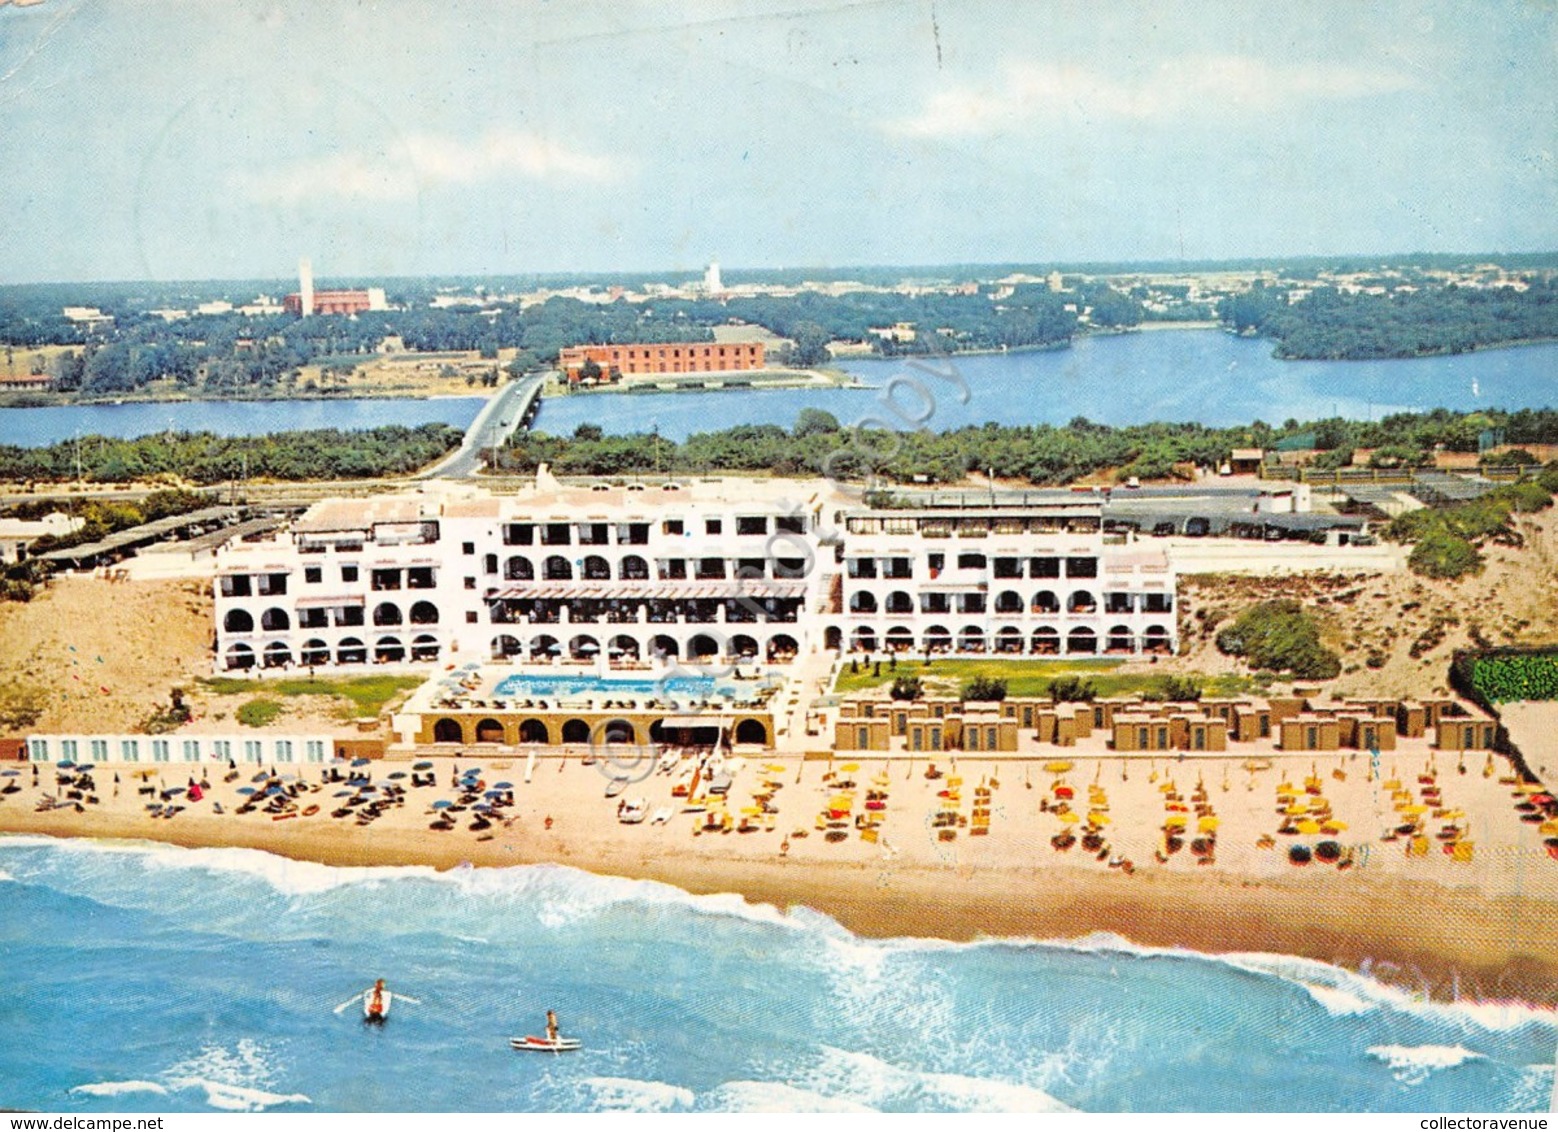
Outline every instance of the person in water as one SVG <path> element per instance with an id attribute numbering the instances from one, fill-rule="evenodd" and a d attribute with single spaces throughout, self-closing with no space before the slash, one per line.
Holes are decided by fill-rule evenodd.
<path id="1" fill-rule="evenodd" d="M 559 1036 L 559 1030 L 558 1023 L 555 1011 L 549 1009 L 546 1014 L 546 1035 L 548 1040 L 554 1042 L 558 1040 Z"/>
<path id="2" fill-rule="evenodd" d="M 385 1015 L 385 980 L 381 978 L 376 980 L 374 987 L 367 994 L 368 998 L 366 1014 L 369 1019 L 382 1020 Z"/>

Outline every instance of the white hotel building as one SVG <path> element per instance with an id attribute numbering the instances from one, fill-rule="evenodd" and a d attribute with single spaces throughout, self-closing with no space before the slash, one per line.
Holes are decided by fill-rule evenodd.
<path id="1" fill-rule="evenodd" d="M 843 517 L 841 608 L 837 629 L 827 629 L 826 644 L 852 651 L 901 651 L 968 654 L 992 653 L 1043 656 L 1171 654 L 1176 650 L 1175 575 L 1165 548 L 1123 533 L 1102 533 L 1101 508 L 1090 500 L 1043 502 L 1022 494 L 925 493 L 897 497 L 915 506 L 851 512 Z"/>
<path id="2" fill-rule="evenodd" d="M 217 668 L 342 667 L 383 664 L 597 659 L 648 663 L 653 656 L 757 658 L 778 663 L 803 651 L 820 602 L 833 551 L 819 546 L 821 500 L 815 483 L 702 483 L 570 488 L 544 477 L 538 486 L 511 496 L 457 491 L 322 502 L 270 541 L 233 544 L 218 555 L 216 586 Z"/>
<path id="3" fill-rule="evenodd" d="M 939 495 L 907 496 L 915 507 L 871 508 L 845 501 L 820 481 L 696 481 L 683 484 L 565 487 L 543 474 L 536 486 L 509 496 L 431 485 L 424 493 L 323 502 L 268 541 L 231 544 L 218 555 L 215 605 L 217 670 L 572 660 L 646 664 L 656 656 L 777 662 L 820 649 L 1044 655 L 1131 655 L 1175 651 L 1175 575 L 1165 552 L 1124 534 L 1103 534 L 1098 505 Z"/>

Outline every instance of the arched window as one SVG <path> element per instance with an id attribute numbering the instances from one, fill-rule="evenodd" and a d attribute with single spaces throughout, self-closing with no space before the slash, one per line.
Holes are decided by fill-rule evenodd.
<path id="1" fill-rule="evenodd" d="M 386 602 L 376 606 L 373 612 L 373 625 L 378 626 L 397 626 L 402 624 L 402 615 L 400 609 L 394 604 Z"/>
<path id="2" fill-rule="evenodd" d="M 284 609 L 274 607 L 264 611 L 261 620 L 262 629 L 267 632 L 276 631 L 283 631 L 290 628 L 290 617 Z"/>
<path id="3" fill-rule="evenodd" d="M 548 556 L 544 564 L 544 579 L 549 580 L 570 580 L 574 577 L 571 563 L 566 558 L 557 555 Z"/>
<path id="4" fill-rule="evenodd" d="M 534 579 L 534 567 L 530 560 L 522 556 L 511 556 L 505 564 L 504 577 L 509 580 L 521 580 L 528 581 Z"/>
<path id="5" fill-rule="evenodd" d="M 231 633 L 248 633 L 253 631 L 254 623 L 252 615 L 247 611 L 240 609 L 228 610 L 224 617 L 224 631 Z"/>

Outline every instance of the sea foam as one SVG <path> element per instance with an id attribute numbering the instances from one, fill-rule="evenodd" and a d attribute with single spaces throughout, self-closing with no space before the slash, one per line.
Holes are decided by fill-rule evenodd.
<path id="1" fill-rule="evenodd" d="M 583 1078 L 578 1084 L 590 1090 L 593 1103 L 592 1111 L 662 1112 L 677 1109 L 688 1109 L 695 1103 L 695 1095 L 690 1089 L 661 1082 L 627 1078 L 605 1077 Z"/>
<path id="2" fill-rule="evenodd" d="M 139 1093 L 152 1093 L 165 1096 L 169 1091 L 164 1086 L 155 1082 L 139 1080 L 120 1081 L 100 1082 L 76 1086 L 70 1089 L 71 1093 L 93 1096 L 108 1097 Z"/>
<path id="3" fill-rule="evenodd" d="M 1460 1046 L 1428 1045 L 1414 1046 L 1392 1045 L 1376 1045 L 1366 1049 L 1367 1054 L 1389 1065 L 1399 1080 L 1411 1084 L 1418 1084 L 1434 1071 L 1452 1068 L 1473 1060 L 1485 1060 L 1484 1055 Z"/>

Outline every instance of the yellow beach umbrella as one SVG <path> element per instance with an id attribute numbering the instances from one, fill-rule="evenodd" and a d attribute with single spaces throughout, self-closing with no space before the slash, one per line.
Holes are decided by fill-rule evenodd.
<path id="1" fill-rule="evenodd" d="M 1308 806 L 1303 803 L 1296 803 L 1287 806 L 1284 812 L 1289 816 L 1296 816 L 1305 814 L 1309 812 Z"/>
<path id="2" fill-rule="evenodd" d="M 1310 819 L 1306 819 L 1296 823 L 1296 828 L 1301 834 L 1310 835 L 1316 834 L 1320 832 L 1320 824 Z"/>
<path id="3" fill-rule="evenodd" d="M 854 773 L 859 771 L 860 767 L 858 763 L 848 763 L 843 765 L 839 768 L 844 772 L 849 773 Z"/>
<path id="4" fill-rule="evenodd" d="M 1198 830 L 1201 832 L 1215 832 L 1218 828 L 1220 824 L 1220 819 L 1214 816 L 1204 816 L 1198 820 Z"/>
<path id="5" fill-rule="evenodd" d="M 774 774 L 782 773 L 786 768 L 781 764 L 767 764 L 764 769 L 767 773 Z"/>
<path id="6" fill-rule="evenodd" d="M 1045 764 L 1044 768 L 1046 772 L 1054 774 L 1063 774 L 1073 769 L 1073 764 L 1068 761 L 1053 761 Z"/>
<path id="7" fill-rule="evenodd" d="M 1429 812 L 1429 807 L 1420 803 L 1415 805 L 1409 805 L 1401 808 L 1401 812 L 1408 815 L 1416 816 L 1420 816 Z"/>
<path id="8" fill-rule="evenodd" d="M 1322 831 L 1328 834 L 1335 834 L 1346 831 L 1348 827 L 1347 823 L 1339 821 L 1328 821 L 1322 824 Z"/>
<path id="9" fill-rule="evenodd" d="M 1073 824 L 1079 821 L 1080 817 L 1075 811 L 1062 811 L 1058 816 L 1061 822 L 1065 824 Z"/>
<path id="10" fill-rule="evenodd" d="M 744 815 L 749 816 L 757 816 L 763 813 L 762 807 L 757 806 L 742 807 L 740 812 Z"/>
<path id="11" fill-rule="evenodd" d="M 1094 811 L 1089 813 L 1088 820 L 1092 825 L 1103 826 L 1109 824 L 1112 820 L 1108 814 L 1100 812 Z"/>
<path id="12" fill-rule="evenodd" d="M 1188 820 L 1185 815 L 1177 814 L 1168 814 L 1164 820 L 1164 826 L 1169 827 L 1182 828 L 1187 824 Z"/>

